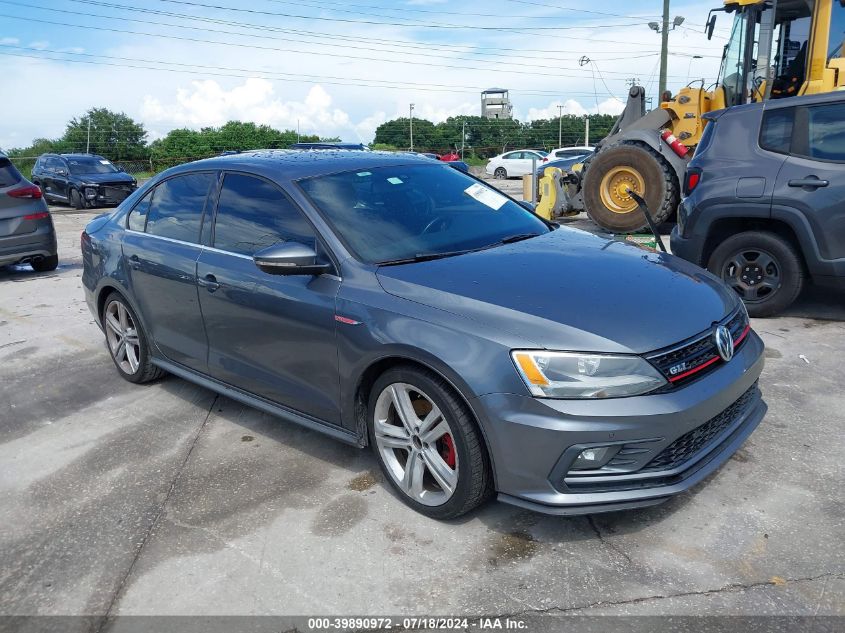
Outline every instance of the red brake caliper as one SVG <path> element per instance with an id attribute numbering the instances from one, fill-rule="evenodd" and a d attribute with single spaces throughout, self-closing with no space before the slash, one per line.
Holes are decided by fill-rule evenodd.
<path id="1" fill-rule="evenodd" d="M 456 452 L 453 440 L 450 434 L 445 434 L 442 439 L 441 450 L 441 455 L 448 466 L 454 470 L 456 467 Z"/>

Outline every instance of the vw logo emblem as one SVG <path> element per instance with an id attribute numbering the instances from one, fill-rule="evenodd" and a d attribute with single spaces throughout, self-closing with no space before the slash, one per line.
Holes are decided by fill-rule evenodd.
<path id="1" fill-rule="evenodd" d="M 734 355 L 734 343 L 732 335 L 726 326 L 718 326 L 714 333 L 714 341 L 720 357 L 726 362 L 730 361 Z"/>

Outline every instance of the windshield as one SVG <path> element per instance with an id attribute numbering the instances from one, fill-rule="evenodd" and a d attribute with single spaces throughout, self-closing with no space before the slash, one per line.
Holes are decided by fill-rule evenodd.
<path id="1" fill-rule="evenodd" d="M 94 174 L 101 174 L 114 173 L 118 171 L 110 161 L 103 159 L 86 158 L 84 159 L 68 159 L 69 168 L 71 173 L 75 175 Z"/>
<path id="2" fill-rule="evenodd" d="M 430 165 L 406 165 L 357 170 L 302 180 L 299 184 L 355 256 L 365 263 L 389 263 L 457 254 L 549 232 L 550 228 L 538 218 L 494 189 L 449 166 L 434 163 Z"/>

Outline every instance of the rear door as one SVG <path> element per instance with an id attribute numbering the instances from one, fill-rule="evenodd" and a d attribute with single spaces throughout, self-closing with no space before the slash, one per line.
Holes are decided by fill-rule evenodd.
<path id="1" fill-rule="evenodd" d="M 208 366 L 210 375 L 251 393 L 328 422 L 340 424 L 339 381 L 335 326 L 335 298 L 341 281 L 334 275 L 308 276 L 281 276 L 264 273 L 256 267 L 251 255 L 257 251 L 280 242 L 293 241 L 308 245 L 320 252 L 322 247 L 314 229 L 302 212 L 277 185 L 256 176 L 238 173 L 227 173 L 221 186 L 211 246 L 204 249 L 198 263 L 199 296 L 209 342 Z"/>
<path id="2" fill-rule="evenodd" d="M 143 321 L 155 344 L 164 356 L 173 361 L 202 372 L 206 372 L 207 341 L 199 305 L 196 271 L 196 263 L 201 251 L 200 234 L 206 205 L 217 176 L 216 172 L 194 172 L 175 176 L 162 182 L 137 203 L 129 215 L 123 241 L 124 264 L 129 273 L 131 289 Z"/>
<path id="3" fill-rule="evenodd" d="M 827 260 L 845 258 L 845 101 L 796 108 L 791 154 L 784 163 L 778 175 L 772 205 L 796 208 L 802 215 L 811 229 L 823 259 Z"/>
<path id="4" fill-rule="evenodd" d="M 51 158 L 49 163 L 52 167 L 50 175 L 50 180 L 53 193 L 57 196 L 69 200 L 68 182 L 70 177 L 69 166 L 64 159 L 56 157 L 57 158 Z"/>

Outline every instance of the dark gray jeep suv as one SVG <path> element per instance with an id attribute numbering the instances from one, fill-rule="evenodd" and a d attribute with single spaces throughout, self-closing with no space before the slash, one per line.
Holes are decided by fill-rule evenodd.
<path id="1" fill-rule="evenodd" d="M 672 253 L 705 267 L 731 287 L 742 297 L 751 316 L 769 316 L 786 308 L 798 297 L 807 278 L 819 284 L 845 290 L 845 94 L 835 93 L 739 106 L 707 115 L 710 121 L 685 176 L 685 194 L 671 238 Z"/>
<path id="2" fill-rule="evenodd" d="M 82 235 L 84 292 L 120 374 L 131 382 L 146 382 L 166 371 L 273 414 L 358 446 L 371 445 L 388 481 L 407 504 L 432 517 L 449 518 L 468 511 L 498 490 L 500 500 L 556 514 L 591 513 L 655 504 L 696 484 L 727 460 L 762 419 L 766 409 L 757 386 L 764 349 L 736 295 L 707 272 L 680 259 L 548 224 L 500 192 L 444 163 L 409 155 L 324 150 L 249 152 L 174 167 L 149 182 L 112 213 L 93 220 Z"/>

